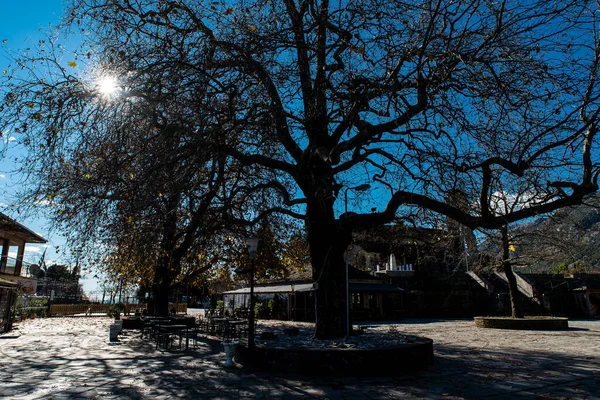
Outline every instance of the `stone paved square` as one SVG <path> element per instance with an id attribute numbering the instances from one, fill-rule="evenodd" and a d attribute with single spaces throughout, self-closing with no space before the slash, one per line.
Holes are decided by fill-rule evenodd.
<path id="1" fill-rule="evenodd" d="M 404 333 L 428 337 L 434 340 L 435 364 L 423 369 L 403 372 L 388 377 L 341 377 L 303 376 L 278 371 L 263 372 L 238 367 L 230 369 L 224 367 L 225 356 L 220 344 L 212 340 L 203 340 L 195 351 L 159 351 L 136 331 L 125 331 L 118 343 L 108 343 L 108 318 L 92 318 L 59 318 L 30 320 L 16 325 L 16 330 L 0 338 L 0 398 L 15 399 L 163 399 L 186 398 L 221 399 L 267 399 L 310 398 L 347 399 L 472 399 L 476 398 L 587 399 L 600 399 L 600 321 L 570 321 L 570 331 L 514 331 L 476 328 L 471 320 L 404 320 L 391 323 Z"/>

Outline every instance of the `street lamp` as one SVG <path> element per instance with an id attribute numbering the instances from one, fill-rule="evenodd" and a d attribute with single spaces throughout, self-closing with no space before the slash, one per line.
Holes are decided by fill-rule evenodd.
<path id="1" fill-rule="evenodd" d="M 250 275 L 250 301 L 249 307 L 250 307 L 248 319 L 248 350 L 253 351 L 255 346 L 254 339 L 255 334 L 254 329 L 254 277 L 255 257 L 259 241 L 258 237 L 252 236 L 247 238 L 246 242 L 250 257 L 251 262 Z"/>
<path id="2" fill-rule="evenodd" d="M 349 290 L 349 274 L 348 257 L 346 253 L 345 257 L 346 281 L 345 280 L 346 288 L 345 286 L 346 298 L 346 336 L 350 336 L 350 313 Z M 372 186 L 369 184 L 362 184 L 355 187 L 347 187 L 344 194 L 345 206 L 344 205 L 345 214 L 348 213 L 348 191 L 350 190 L 360 192 L 369 190 Z"/>

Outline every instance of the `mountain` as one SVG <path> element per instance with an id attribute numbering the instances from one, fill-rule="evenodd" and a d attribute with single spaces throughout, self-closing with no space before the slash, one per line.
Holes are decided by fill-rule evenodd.
<path id="1" fill-rule="evenodd" d="M 511 232 L 513 249 L 511 253 L 514 265 L 523 267 L 522 272 L 550 273 L 567 272 L 600 272 L 600 194 L 588 197 L 583 205 L 562 209 L 548 216 L 541 217 L 529 222 L 512 227 Z M 500 253 L 500 244 L 497 238 L 485 240 L 479 247 L 482 252 L 497 257 Z"/>

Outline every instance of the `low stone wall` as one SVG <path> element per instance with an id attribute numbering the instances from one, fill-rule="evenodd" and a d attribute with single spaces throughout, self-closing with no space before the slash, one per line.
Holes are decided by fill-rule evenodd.
<path id="1" fill-rule="evenodd" d="M 50 316 L 106 316 L 111 305 L 109 304 L 52 304 L 50 307 Z M 125 304 L 125 308 L 123 312 L 125 315 L 144 312 L 146 309 L 146 304 Z M 174 305 L 177 314 L 187 314 L 187 303 L 175 303 Z"/>
<path id="2" fill-rule="evenodd" d="M 314 375 L 388 376 L 392 376 L 404 371 L 422 367 L 431 364 L 433 360 L 433 340 L 425 338 L 419 338 L 413 342 L 396 346 L 376 349 L 317 349 L 256 346 L 255 354 L 251 356 L 245 344 L 239 345 L 234 359 L 243 365 L 282 372 L 304 373 Z"/>
<path id="3" fill-rule="evenodd" d="M 524 330 L 568 330 L 568 318 L 552 317 L 528 317 L 522 318 L 500 317 L 475 317 L 474 319 L 476 327 L 485 328 L 503 329 Z"/>

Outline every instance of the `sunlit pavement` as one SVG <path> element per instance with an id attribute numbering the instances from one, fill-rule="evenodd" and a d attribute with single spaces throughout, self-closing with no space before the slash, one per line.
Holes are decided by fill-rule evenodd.
<path id="1" fill-rule="evenodd" d="M 156 351 L 153 344 L 141 339 L 138 331 L 129 331 L 116 343 L 108 343 L 108 326 L 110 322 L 107 318 L 54 318 L 31 320 L 18 324 L 16 330 L 0 338 L 0 398 L 16 399 L 67 398 L 169 399 L 174 398 L 319 398 L 346 399 L 415 398 L 485 398 L 600 399 L 600 321 L 570 321 L 571 330 L 560 332 L 512 331 L 474 328 L 472 320 L 406 320 L 392 322 L 398 330 L 434 339 L 435 362 L 431 367 L 415 371 L 401 372 L 394 376 L 365 378 L 302 376 L 280 372 L 263 372 L 246 370 L 241 368 L 226 369 L 221 345 L 213 341 L 203 340 L 195 351 Z"/>

